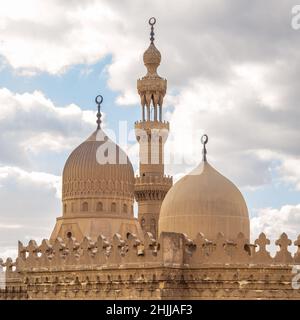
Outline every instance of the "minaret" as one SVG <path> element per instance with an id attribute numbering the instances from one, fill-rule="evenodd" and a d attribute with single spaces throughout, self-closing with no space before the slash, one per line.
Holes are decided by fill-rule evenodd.
<path id="1" fill-rule="evenodd" d="M 161 60 L 161 55 L 154 43 L 154 25 L 156 22 L 156 18 L 152 18 L 148 21 L 151 26 L 150 41 L 150 45 L 144 53 L 143 57 L 144 63 L 147 69 L 147 74 L 141 79 L 137 80 L 137 87 L 141 100 L 142 120 L 135 123 L 135 129 L 137 140 L 140 146 L 139 154 L 140 160 L 140 176 L 136 177 L 135 182 L 135 197 L 138 204 L 138 213 L 139 221 L 144 232 L 150 232 L 157 238 L 158 221 L 161 204 L 166 194 L 172 185 L 172 177 L 168 177 L 164 175 L 164 144 L 168 136 L 169 128 L 169 122 L 163 121 L 162 113 L 163 99 L 165 95 L 167 86 L 167 80 L 160 77 L 156 72 Z"/>

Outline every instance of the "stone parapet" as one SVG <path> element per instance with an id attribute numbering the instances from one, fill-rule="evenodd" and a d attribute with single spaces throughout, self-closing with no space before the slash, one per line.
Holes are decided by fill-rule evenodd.
<path id="1" fill-rule="evenodd" d="M 40 246 L 31 240 L 26 247 L 20 242 L 17 261 L 8 260 L 0 262 L 6 276 L 6 285 L 0 291 L 0 299 L 165 299 L 300 299 L 300 291 L 295 284 L 295 269 L 300 262 L 299 237 L 294 243 L 297 247 L 297 252 L 292 255 L 288 249 L 292 241 L 283 233 L 275 243 L 279 249 L 273 258 L 266 249 L 269 239 L 262 233 L 253 246 L 245 240 L 243 234 L 239 234 L 234 241 L 227 241 L 220 233 L 214 241 L 209 241 L 200 233 L 195 240 L 189 239 L 186 235 L 174 233 L 162 233 L 157 242 L 150 233 L 146 233 L 143 241 L 132 234 L 128 234 L 127 239 L 122 239 L 117 233 L 110 242 L 101 235 L 95 243 L 86 237 L 80 244 L 72 237 L 66 243 L 59 239 L 51 243 L 44 239 Z"/>

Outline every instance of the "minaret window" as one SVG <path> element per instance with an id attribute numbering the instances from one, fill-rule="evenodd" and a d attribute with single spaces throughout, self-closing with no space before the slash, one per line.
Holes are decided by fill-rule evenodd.
<path id="1" fill-rule="evenodd" d="M 71 238 L 72 237 L 72 233 L 71 232 L 67 232 L 67 238 Z"/>
<path id="2" fill-rule="evenodd" d="M 96 211 L 98 212 L 103 211 L 103 203 L 102 202 L 98 202 L 96 207 Z"/>
<path id="3" fill-rule="evenodd" d="M 111 205 L 111 210 L 112 212 L 116 212 L 116 204 L 114 201 Z"/>
<path id="4" fill-rule="evenodd" d="M 66 213 L 67 213 L 67 205 L 65 203 L 63 207 L 63 212 Z"/>
<path id="5" fill-rule="evenodd" d="M 89 203 L 85 202 L 82 204 L 82 211 L 86 212 L 87 210 L 88 212 L 88 204 Z"/>
<path id="6" fill-rule="evenodd" d="M 157 105 L 155 105 L 153 106 L 154 110 L 154 121 L 157 121 Z"/>
<path id="7" fill-rule="evenodd" d="M 162 119 L 162 107 L 160 104 L 159 109 L 159 120 L 161 123 Z"/>
<path id="8" fill-rule="evenodd" d="M 126 213 L 127 213 L 128 209 L 127 204 L 124 204 L 123 207 L 123 212 Z"/>

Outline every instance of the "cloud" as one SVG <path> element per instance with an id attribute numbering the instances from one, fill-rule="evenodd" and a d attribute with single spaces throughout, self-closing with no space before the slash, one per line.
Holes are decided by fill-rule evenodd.
<path id="1" fill-rule="evenodd" d="M 22 225 L 12 224 L 13 225 L 7 224 L 8 225 L 4 224 L 0 224 L 0 229 L 18 229 L 22 228 Z"/>
<path id="2" fill-rule="evenodd" d="M 87 110 L 81 110 L 79 106 L 72 104 L 62 107 L 57 106 L 40 91 L 36 91 L 22 94 L 14 93 L 5 88 L 0 88 L 0 146 L 1 150 L 0 165 L 13 165 L 35 170 L 42 165 L 39 156 L 46 157 L 47 154 L 53 157 L 53 154 L 59 155 L 73 148 L 89 135 L 95 127 L 95 115 L 93 111 Z"/>
<path id="3" fill-rule="evenodd" d="M 9 257 L 13 259 L 16 259 L 17 258 L 17 254 L 18 254 L 16 246 L 12 247 L 4 247 L 6 248 L 0 247 L 0 256 L 4 261 Z"/>
<path id="4" fill-rule="evenodd" d="M 300 157 L 294 158 L 289 157 L 291 158 L 284 158 L 281 164 L 278 169 L 278 170 L 281 174 L 282 178 L 286 183 L 294 185 L 296 189 L 300 191 Z"/>
<path id="5" fill-rule="evenodd" d="M 0 167 L 0 247 L 2 252 L 8 250 L 16 249 L 18 240 L 27 241 L 29 237 L 34 239 L 49 238 L 51 231 L 54 226 L 56 217 L 61 215 L 61 206 L 60 202 L 61 192 L 61 177 L 41 172 L 32 172 L 26 171 L 17 167 L 6 167 Z"/>
<path id="6" fill-rule="evenodd" d="M 264 1 L 252 1 L 251 6 L 245 1 L 206 1 L 197 2 L 190 0 L 174 5 L 173 1 L 169 0 L 162 2 L 158 0 L 149 2 L 133 0 L 117 1 L 113 0 L 91 1 L 52 1 L 45 4 L 35 0 L 31 0 L 24 5 L 12 0 L 9 5 L 3 1 L 1 13 L 2 41 L 1 53 L 14 68 L 32 71 L 46 71 L 54 74 L 64 72 L 70 65 L 82 63 L 92 63 L 108 54 L 113 54 L 113 62 L 109 69 L 111 77 L 110 85 L 117 90 L 133 89 L 136 76 L 143 70 L 136 57 L 145 49 L 145 43 L 149 35 L 149 29 L 146 23 L 150 15 L 156 15 L 158 22 L 155 27 L 156 41 L 163 54 L 162 74 L 166 74 L 174 85 L 184 85 L 187 79 L 198 77 L 199 73 L 209 79 L 222 79 L 231 73 L 227 66 L 233 63 L 238 64 L 244 61 L 270 62 L 270 55 L 273 61 L 281 57 L 283 49 L 286 55 L 293 55 L 293 50 L 286 50 L 291 40 L 295 40 L 293 46 L 298 46 L 297 34 L 290 26 L 291 18 L 290 14 L 294 1 Z M 127 82 L 132 84 L 127 87 Z"/>
<path id="7" fill-rule="evenodd" d="M 252 188 L 270 183 L 274 162 L 281 161 L 281 155 L 300 157 L 300 147 L 294 143 L 299 138 L 298 121 L 300 114 L 298 103 L 300 97 L 299 82 L 300 63 L 298 57 L 300 46 L 297 32 L 291 28 L 291 10 L 295 1 L 254 1 L 250 4 L 246 1 L 205 1 L 197 2 L 190 0 L 175 4 L 169 0 L 144 2 L 134 0 L 118 1 L 54 1 L 45 4 L 32 0 L 16 12 L 14 0 L 1 11 L 2 42 L 0 52 L 7 62 L 18 72 L 36 73 L 45 71 L 54 74 L 60 74 L 75 64 L 91 64 L 108 55 L 112 55 L 111 64 L 107 66 L 109 88 L 119 93 L 116 101 L 120 104 L 133 104 L 139 101 L 136 91 L 136 79 L 146 73 L 142 63 L 142 53 L 146 49 L 149 35 L 149 28 L 146 23 L 150 15 L 156 16 L 155 41 L 162 54 L 162 63 L 158 73 L 168 78 L 169 95 L 165 101 L 173 106 L 166 105 L 166 116 L 170 120 L 174 144 L 179 144 L 189 122 L 189 138 L 197 128 L 210 134 L 209 156 L 223 173 L 228 175 L 241 186 Z M 174 166 L 169 173 L 178 174 L 188 171 L 201 158 L 199 141 L 187 139 L 182 148 L 176 148 L 176 152 L 183 153 L 190 166 Z M 27 140 L 33 152 L 42 145 L 57 151 L 63 144 L 61 138 L 51 139 L 46 131 L 41 135 Z M 266 160 L 260 157 L 261 150 L 266 150 L 280 156 Z M 72 105 L 64 109 L 69 115 L 81 112 Z M 55 123 L 57 130 L 64 130 L 63 121 Z M 8 158 L 13 157 L 6 151 Z M 73 127 L 75 122 L 69 122 Z M 285 170 L 279 172 L 284 175 Z"/>
<path id="8" fill-rule="evenodd" d="M 132 39 L 125 36 L 123 23 L 118 16 L 105 1 L 96 2 L 92 1 L 71 1 L 67 2 L 55 1 L 43 4 L 36 0 L 31 0 L 25 7 L 17 1 L 11 1 L 9 5 L 7 3 L 0 5 L 5 9 L 1 11 L 1 47 L 0 52 L 11 66 L 21 73 L 30 75 L 43 71 L 53 74 L 58 74 L 62 73 L 74 64 L 91 64 L 120 48 L 124 48 L 123 62 L 127 63 L 130 49 L 134 52 Z M 118 59 L 117 65 L 122 65 L 122 59 Z M 16 5 L 19 9 L 15 10 Z"/>

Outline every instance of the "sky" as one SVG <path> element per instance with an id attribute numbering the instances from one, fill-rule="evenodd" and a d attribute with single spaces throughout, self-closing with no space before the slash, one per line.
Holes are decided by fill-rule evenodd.
<path id="1" fill-rule="evenodd" d="M 187 173 L 201 161 L 201 135 L 205 133 L 209 135 L 208 160 L 213 166 L 237 185 L 245 197 L 251 220 L 251 240 L 264 231 L 273 242 L 284 231 L 294 241 L 300 232 L 300 89 L 300 9 L 295 0 L 230 0 L 226 1 L 210 0 L 161 1 L 129 0 L 118 1 L 114 0 L 52 0 L 42 1 L 0 0 L 0 257 L 15 256 L 18 239 L 25 243 L 32 239 L 49 238 L 57 217 L 61 215 L 61 176 L 64 164 L 70 152 L 96 129 L 96 106 L 93 99 L 99 94 L 103 95 L 103 127 L 128 153 L 136 171 L 138 170 L 138 147 L 133 133 L 134 121 L 142 119 L 136 87 L 136 80 L 146 74 L 141 56 L 149 44 L 149 18 L 155 16 L 157 20 L 155 27 L 155 43 L 162 56 L 162 62 L 157 72 L 169 82 L 164 104 L 164 119 L 170 122 L 170 134 L 165 150 L 177 161 L 166 164 L 166 173 L 174 176 L 175 181 Z"/>

